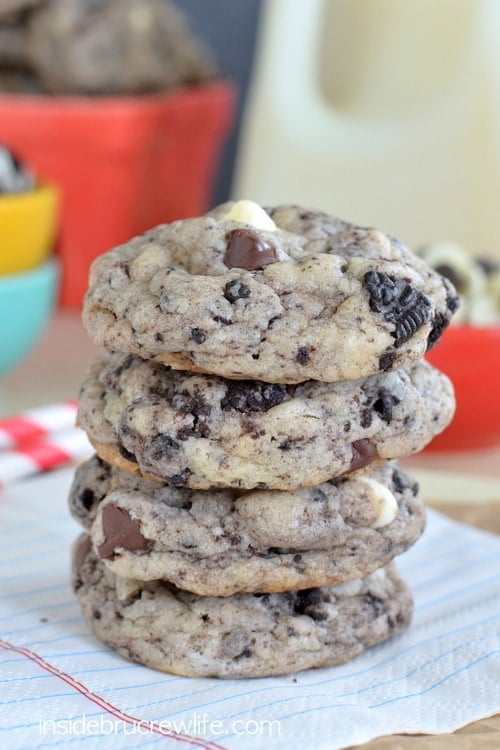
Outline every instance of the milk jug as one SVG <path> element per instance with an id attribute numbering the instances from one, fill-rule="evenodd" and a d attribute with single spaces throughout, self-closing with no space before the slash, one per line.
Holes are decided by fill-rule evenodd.
<path id="1" fill-rule="evenodd" d="M 322 209 L 364 225 L 373 225 L 398 236 L 412 246 L 444 238 L 458 241 L 479 255 L 500 253 L 500 0 L 265 0 L 251 92 L 248 99 L 233 188 L 234 197 L 247 197 L 265 204 L 292 202 Z"/>

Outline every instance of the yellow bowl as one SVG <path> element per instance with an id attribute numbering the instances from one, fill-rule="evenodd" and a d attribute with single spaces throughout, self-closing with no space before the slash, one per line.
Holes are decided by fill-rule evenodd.
<path id="1" fill-rule="evenodd" d="M 0 195 L 0 275 L 24 272 L 42 264 L 53 250 L 56 233 L 59 202 L 59 191 L 55 186 L 48 184 L 41 184 L 33 190 L 22 193 Z"/>

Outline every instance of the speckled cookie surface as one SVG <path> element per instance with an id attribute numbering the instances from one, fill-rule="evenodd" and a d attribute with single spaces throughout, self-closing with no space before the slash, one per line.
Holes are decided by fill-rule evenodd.
<path id="1" fill-rule="evenodd" d="M 291 489 L 301 486 L 311 486 L 384 459 L 408 455 L 419 450 L 447 425 L 452 416 L 454 405 L 452 386 L 447 378 L 425 362 L 419 362 L 408 369 L 377 375 L 367 379 L 331 384 L 309 381 L 294 386 L 274 385 L 252 381 L 231 381 L 217 377 L 177 371 L 133 355 L 103 353 L 96 359 L 84 378 L 80 396 L 79 420 L 101 458 L 126 470 L 159 479 L 174 485 L 200 489 L 216 487 Z"/>
<path id="2" fill-rule="evenodd" d="M 208 372 L 230 378 L 257 379 L 275 383 L 295 383 L 310 379 L 331 382 L 362 377 L 406 366 L 418 360 L 439 337 L 459 303 L 452 285 L 397 241 L 374 229 L 363 229 L 323 214 L 288 205 L 267 210 L 278 229 L 274 232 L 224 218 L 233 204 L 225 204 L 206 216 L 160 226 L 98 258 L 93 265 L 83 316 L 88 332 L 95 342 L 111 350 L 133 353 L 187 370 Z"/>
<path id="3" fill-rule="evenodd" d="M 78 468 L 69 499 L 71 513 L 90 531 L 95 551 L 113 572 L 124 577 L 146 580 L 164 579 L 198 595 L 227 596 L 239 592 L 274 592 L 336 584 L 364 576 L 385 565 L 417 541 L 423 530 L 425 521 L 423 505 L 413 479 L 390 463 L 374 471 L 368 483 L 364 477 L 335 481 L 295 492 L 259 491 L 242 494 L 232 490 L 196 491 L 171 487 L 126 474 L 94 457 Z M 384 517 L 382 487 L 388 489 L 397 504 L 394 511 Z"/>
<path id="4" fill-rule="evenodd" d="M 196 596 L 163 582 L 143 582 L 117 577 L 91 551 L 89 538 L 84 534 L 75 544 L 73 552 L 73 583 L 86 622 L 96 636 L 126 658 L 159 670 L 188 676 L 234 678 L 243 678 L 282 674 L 343 663 L 359 655 L 367 648 L 397 635 L 407 627 L 411 618 L 412 600 L 408 589 L 393 568 L 381 569 L 366 578 L 333 587 L 313 588 L 298 592 L 265 595 L 239 594 L 226 598 Z"/>

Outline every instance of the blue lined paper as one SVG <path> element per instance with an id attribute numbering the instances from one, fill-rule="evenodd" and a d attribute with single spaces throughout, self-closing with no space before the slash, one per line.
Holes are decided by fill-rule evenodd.
<path id="1" fill-rule="evenodd" d="M 400 638 L 375 648 L 347 665 L 279 678 L 237 681 L 183 678 L 164 674 L 127 662 L 101 644 L 88 632 L 69 586 L 69 546 L 79 530 L 67 513 L 66 500 L 72 471 L 66 470 L 15 485 L 0 495 L 0 639 L 0 745 L 7 750 L 66 747 L 90 750 L 101 748 L 104 734 L 107 748 L 176 747 L 239 750 L 261 747 L 291 750 L 308 747 L 330 750 L 360 743 L 383 734 L 452 731 L 469 722 L 500 712 L 500 538 L 459 525 L 431 512 L 425 536 L 399 560 L 399 567 L 415 593 L 416 607 L 412 628 Z"/>

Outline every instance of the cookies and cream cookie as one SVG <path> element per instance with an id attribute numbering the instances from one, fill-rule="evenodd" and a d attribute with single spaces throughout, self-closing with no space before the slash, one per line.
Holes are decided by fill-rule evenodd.
<path id="1" fill-rule="evenodd" d="M 453 389 L 447 377 L 423 361 L 403 370 L 379 374 L 365 379 L 329 384 L 311 381 L 289 386 L 255 381 L 232 381 L 213 376 L 178 371 L 133 355 L 105 353 L 97 357 L 84 378 L 80 396 L 79 421 L 101 458 L 125 470 L 158 479 L 173 485 L 201 489 L 217 487 L 289 489 L 314 485 L 387 459 L 408 455 L 420 450 L 450 422 L 454 409 Z"/>
<path id="2" fill-rule="evenodd" d="M 199 595 L 226 596 L 241 592 L 274 592 L 336 584 L 364 576 L 385 565 L 416 542 L 424 528 L 425 520 L 423 504 L 418 493 L 418 485 L 394 463 L 387 463 L 369 475 L 333 481 L 314 487 L 290 492 L 219 490 L 200 491 L 173 487 L 131 475 L 110 466 L 95 456 L 78 468 L 68 501 L 72 515 L 90 532 L 95 552 L 115 574 L 125 577 L 146 580 L 163 579 Z"/>
<path id="3" fill-rule="evenodd" d="M 73 547 L 73 583 L 85 619 L 91 631 L 102 641 L 126 658 L 155 669 L 181 675 L 200 677 L 245 678 L 292 673 L 296 671 L 339 664 L 354 658 L 370 647 L 398 635 L 409 625 L 412 609 L 411 593 L 392 566 L 378 570 L 367 577 L 334 587 L 322 587 L 278 594 L 239 594 L 226 598 L 198 596 L 161 581 L 143 582 L 114 575 L 93 552 L 89 538 L 84 533 Z"/>
<path id="4" fill-rule="evenodd" d="M 459 304 L 452 284 L 396 240 L 375 229 L 364 229 L 319 212 L 287 205 L 265 210 L 250 202 L 226 203 L 207 215 L 160 226 L 101 256 L 93 264 L 82 316 L 92 340 L 108 349 L 135 354 L 181 369 L 215 374 L 234 379 L 257 379 L 272 383 L 296 383 L 311 379 L 327 382 L 350 380 L 407 366 L 421 358 L 439 337 Z"/>

